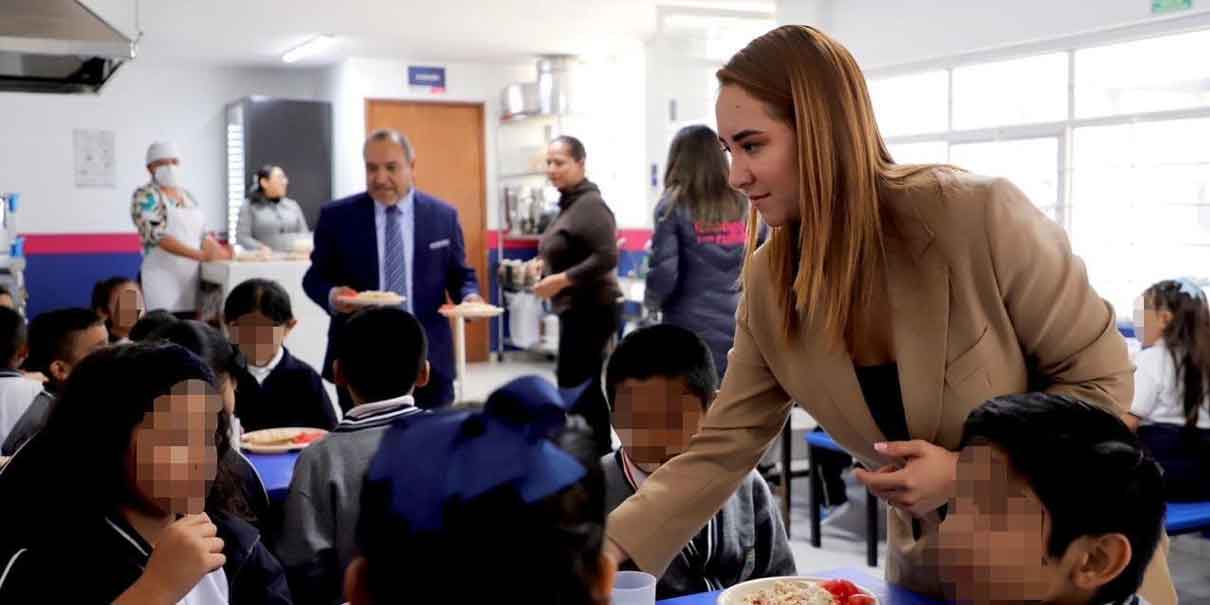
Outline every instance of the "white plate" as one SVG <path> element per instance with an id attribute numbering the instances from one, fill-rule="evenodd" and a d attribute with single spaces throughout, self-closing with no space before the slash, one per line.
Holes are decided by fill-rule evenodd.
<path id="1" fill-rule="evenodd" d="M 504 310 L 502 307 L 488 305 L 488 306 L 475 305 L 471 306 L 458 305 L 451 308 L 443 308 L 439 310 L 440 314 L 447 317 L 480 318 L 496 317 L 502 314 Z"/>
<path id="2" fill-rule="evenodd" d="M 366 299 L 355 297 L 338 297 L 337 301 L 344 304 L 357 307 L 374 307 L 395 306 L 402 305 L 404 301 L 404 297 L 396 295 L 395 299 L 390 300 L 380 299 Z"/>
<path id="3" fill-rule="evenodd" d="M 248 432 L 241 437 L 241 447 L 244 451 L 261 454 L 274 454 L 300 450 L 319 440 L 301 444 L 290 443 L 282 444 L 258 444 L 249 442 L 249 438 L 254 439 L 258 436 L 267 436 L 275 439 L 289 439 L 303 433 L 315 432 L 322 433 L 326 436 L 328 432 L 322 429 L 311 427 L 281 427 Z"/>
<path id="4" fill-rule="evenodd" d="M 743 605 L 743 598 L 757 591 L 772 587 L 777 581 L 807 581 L 819 583 L 842 578 L 825 578 L 806 576 L 787 576 L 785 577 L 775 577 L 752 580 L 738 584 L 726 590 L 718 597 L 717 605 Z M 881 603 L 870 589 L 855 583 L 859 590 L 874 598 L 876 604 Z"/>

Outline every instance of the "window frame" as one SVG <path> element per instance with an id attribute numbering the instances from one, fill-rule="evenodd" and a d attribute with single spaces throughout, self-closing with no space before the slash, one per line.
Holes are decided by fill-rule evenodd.
<path id="1" fill-rule="evenodd" d="M 1071 215 L 1074 130 L 1085 127 L 1110 126 L 1189 119 L 1210 118 L 1210 105 L 1201 107 L 1118 114 L 1085 118 L 1076 118 L 1076 52 L 1085 49 L 1210 30 L 1210 13 L 1196 13 L 1132 25 L 1110 28 L 1049 40 L 959 54 L 948 58 L 873 68 L 865 72 L 868 81 L 905 76 L 931 71 L 945 70 L 947 74 L 947 127 L 943 131 L 884 137 L 890 145 L 943 142 L 948 148 L 956 144 L 981 143 L 1034 138 L 1057 138 L 1059 151 L 1056 161 L 1059 183 L 1055 218 L 1068 234 L 1074 248 L 1079 246 L 1072 234 Z M 958 68 L 1055 53 L 1065 53 L 1067 60 L 1067 103 L 1066 120 L 959 130 L 954 128 L 954 70 Z"/>

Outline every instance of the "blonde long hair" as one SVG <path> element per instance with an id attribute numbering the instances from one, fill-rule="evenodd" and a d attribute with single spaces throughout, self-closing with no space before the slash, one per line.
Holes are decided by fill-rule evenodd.
<path id="1" fill-rule="evenodd" d="M 886 272 L 880 192 L 899 186 L 908 177 L 932 167 L 895 165 L 879 132 L 865 80 L 855 60 L 843 46 L 820 31 L 807 26 L 784 25 L 752 41 L 716 73 L 721 85 L 737 85 L 766 104 L 772 115 L 793 127 L 797 141 L 800 196 L 798 221 L 773 229 L 766 244 L 775 293 L 781 291 L 782 323 L 787 342 L 795 340 L 803 317 L 808 313 L 823 318 L 823 329 L 830 348 L 842 345 L 853 351 L 857 310 L 868 304 Z M 744 271 L 745 292 L 758 234 L 754 207 L 748 222 L 748 243 Z"/>

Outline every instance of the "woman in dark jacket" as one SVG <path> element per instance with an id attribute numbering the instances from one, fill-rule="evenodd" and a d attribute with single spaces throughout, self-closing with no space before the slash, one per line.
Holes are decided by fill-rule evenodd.
<path id="1" fill-rule="evenodd" d="M 560 136 L 549 145 L 546 172 L 551 182 L 561 193 L 559 215 L 543 234 L 538 248 L 546 277 L 533 288 L 537 295 L 551 300 L 553 309 L 560 319 L 557 376 L 560 387 L 569 388 L 590 384 L 571 411 L 584 416 L 593 431 L 599 454 L 603 455 L 611 450 L 609 407 L 600 386 L 600 378 L 608 347 L 619 327 L 621 294 L 616 275 L 618 254 L 615 217 L 601 197 L 599 188 L 585 177 L 586 152 L 583 144 L 574 137 Z"/>
<path id="2" fill-rule="evenodd" d="M 715 132 L 707 126 L 695 125 L 681 129 L 672 141 L 664 177 L 665 191 L 655 211 L 655 224 L 649 272 L 646 279 L 645 305 L 652 310 L 661 312 L 663 322 L 686 328 L 698 334 L 710 346 L 720 376 L 726 373 L 727 354 L 733 343 L 736 311 L 739 295 L 739 278 L 744 259 L 744 245 L 747 232 L 747 201 L 745 196 L 728 185 L 728 163 Z"/>
<path id="3" fill-rule="evenodd" d="M 215 386 L 214 374 L 201 359 L 177 345 L 164 343 L 140 343 L 104 349 L 86 357 L 74 371 L 43 430 L 28 442 L 0 472 L 0 561 L 0 603 L 82 603 L 209 603 L 290 605 L 291 601 L 283 570 L 265 546 L 255 528 L 237 516 L 246 513 L 238 484 L 224 456 L 229 447 L 228 417 Z"/>

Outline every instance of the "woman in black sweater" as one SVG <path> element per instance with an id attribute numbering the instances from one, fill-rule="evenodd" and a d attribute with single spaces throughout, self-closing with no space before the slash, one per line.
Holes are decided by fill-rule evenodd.
<path id="1" fill-rule="evenodd" d="M 598 451 L 602 455 L 611 449 L 609 407 L 600 388 L 600 377 L 609 344 L 619 328 L 621 294 L 616 275 L 618 260 L 616 222 L 613 214 L 602 198 L 598 187 L 585 177 L 586 152 L 583 143 L 571 136 L 559 136 L 548 147 L 546 174 L 551 182 L 560 192 L 559 215 L 543 234 L 538 248 L 546 277 L 534 287 L 538 296 L 549 299 L 560 320 L 557 376 L 560 387 L 566 388 L 589 385 L 571 411 L 585 417 L 593 432 Z"/>

